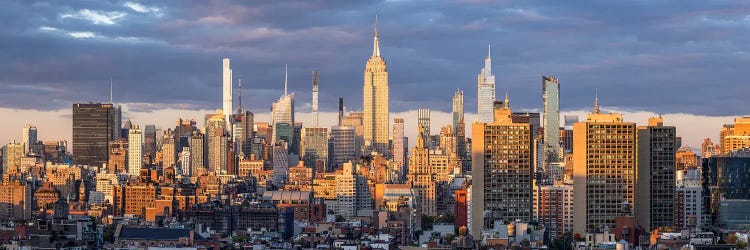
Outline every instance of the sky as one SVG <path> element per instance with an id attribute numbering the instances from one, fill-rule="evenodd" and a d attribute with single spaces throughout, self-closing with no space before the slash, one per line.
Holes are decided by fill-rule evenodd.
<path id="1" fill-rule="evenodd" d="M 0 118 L 0 143 L 20 139 L 22 124 L 29 123 L 40 127 L 40 139 L 70 139 L 70 105 L 77 102 L 108 102 L 112 79 L 114 102 L 124 105 L 133 123 L 172 126 L 177 118 L 200 118 L 204 113 L 221 107 L 221 59 L 231 57 L 234 76 L 243 80 L 243 105 L 263 118 L 283 91 L 284 65 L 289 65 L 289 90 L 296 93 L 298 118 L 310 112 L 311 71 L 320 71 L 320 110 L 331 113 L 336 110 L 338 97 L 343 97 L 348 110 L 361 110 L 364 63 L 372 52 L 373 22 L 378 14 L 381 52 L 388 65 L 392 116 L 407 115 L 420 106 L 433 109 L 433 128 L 451 122 L 435 114 L 451 112 L 451 95 L 458 89 L 464 90 L 466 113 L 476 113 L 476 79 L 490 46 L 498 97 L 509 92 L 513 110 L 539 111 L 541 104 L 541 75 L 556 75 L 561 83 L 561 109 L 568 113 L 590 113 L 596 92 L 603 107 L 623 113 L 638 123 L 645 123 L 644 115 L 664 114 L 666 124 L 679 124 L 677 133 L 694 147 L 705 137 L 717 138 L 721 124 L 731 122 L 732 117 L 747 114 L 749 85 L 743 82 L 750 60 L 750 1 L 493 1 L 475 0 L 441 1 L 401 0 L 375 1 L 215 1 L 1 1 L 0 8 Z"/>

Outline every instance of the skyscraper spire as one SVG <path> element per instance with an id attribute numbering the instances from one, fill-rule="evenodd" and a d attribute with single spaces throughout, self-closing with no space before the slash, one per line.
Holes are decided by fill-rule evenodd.
<path id="1" fill-rule="evenodd" d="M 109 102 L 110 104 L 113 103 L 113 81 L 111 77 L 110 80 L 110 95 Z"/>
<path id="2" fill-rule="evenodd" d="M 318 73 L 317 71 L 313 71 L 313 84 L 312 95 L 313 93 L 312 100 L 312 101 L 313 123 L 315 127 L 318 127 L 319 123 L 318 122 L 319 113 L 318 112 Z"/>
<path id="3" fill-rule="evenodd" d="M 598 89 L 596 89 L 595 99 L 594 108 L 594 112 L 595 114 L 599 114 L 600 112 L 600 110 L 598 98 Z"/>
<path id="4" fill-rule="evenodd" d="M 285 71 L 284 88 L 284 96 L 288 95 L 287 94 L 287 86 L 288 82 L 287 84 L 288 78 L 288 66 L 289 65 L 285 64 Z"/>
<path id="5" fill-rule="evenodd" d="M 379 57 L 380 56 L 379 43 L 378 21 L 378 17 L 376 13 L 375 22 L 374 35 L 373 52 L 373 56 Z"/>

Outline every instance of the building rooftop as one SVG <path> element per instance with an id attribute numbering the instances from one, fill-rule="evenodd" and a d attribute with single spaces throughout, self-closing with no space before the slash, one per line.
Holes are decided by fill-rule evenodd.
<path id="1" fill-rule="evenodd" d="M 163 240 L 178 240 L 181 238 L 189 238 L 191 230 L 189 229 L 158 228 L 127 228 L 123 227 L 120 231 L 118 238 L 131 240 L 136 239 Z M 198 234 L 194 234 L 194 240 L 202 240 L 203 238 Z"/>

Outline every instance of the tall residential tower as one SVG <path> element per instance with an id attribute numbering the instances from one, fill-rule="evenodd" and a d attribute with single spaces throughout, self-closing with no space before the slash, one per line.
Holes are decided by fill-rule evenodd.
<path id="1" fill-rule="evenodd" d="M 232 113 L 233 102 L 232 101 L 232 70 L 230 66 L 230 58 L 224 58 L 223 61 L 222 77 L 223 81 L 223 112 L 225 115 L 225 121 L 230 121 Z M 227 123 L 226 125 L 228 130 L 231 130 L 231 124 Z"/>

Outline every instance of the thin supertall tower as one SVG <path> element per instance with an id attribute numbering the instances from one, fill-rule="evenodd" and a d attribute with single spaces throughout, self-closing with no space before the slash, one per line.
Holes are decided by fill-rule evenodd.
<path id="1" fill-rule="evenodd" d="M 478 93 L 478 118 L 478 122 L 483 123 L 489 123 L 493 122 L 493 104 L 495 100 L 495 79 L 491 69 L 491 50 L 488 45 L 488 54 L 485 60 L 484 69 L 483 67 L 477 77 L 478 81 L 477 89 Z"/>
<path id="2" fill-rule="evenodd" d="M 543 167 L 545 171 L 545 174 L 549 175 L 548 167 L 549 163 L 560 161 L 559 117 L 560 109 L 559 97 L 560 91 L 560 87 L 558 80 L 555 76 L 542 76 L 542 89 L 543 93 L 542 100 L 543 104 L 542 121 L 542 125 L 544 128 L 544 158 Z"/>
<path id="3" fill-rule="evenodd" d="M 229 121 L 232 114 L 232 109 L 233 105 L 232 98 L 232 70 L 230 64 L 230 58 L 224 58 L 223 61 L 222 77 L 223 83 L 223 107 L 222 109 L 225 116 L 225 121 Z M 226 124 L 228 130 L 230 130 L 232 125 L 228 122 Z"/>
<path id="4" fill-rule="evenodd" d="M 385 60 L 381 56 L 379 48 L 379 38 L 377 17 L 376 15 L 373 43 L 373 52 L 366 64 L 364 75 L 363 102 L 363 119 L 364 141 L 366 150 L 376 152 L 382 155 L 389 156 L 389 97 L 388 74 Z"/>
<path id="5" fill-rule="evenodd" d="M 312 96 L 312 103 L 313 121 L 314 127 L 318 127 L 319 125 L 319 120 L 318 99 L 318 71 L 313 71 L 313 75 Z"/>

